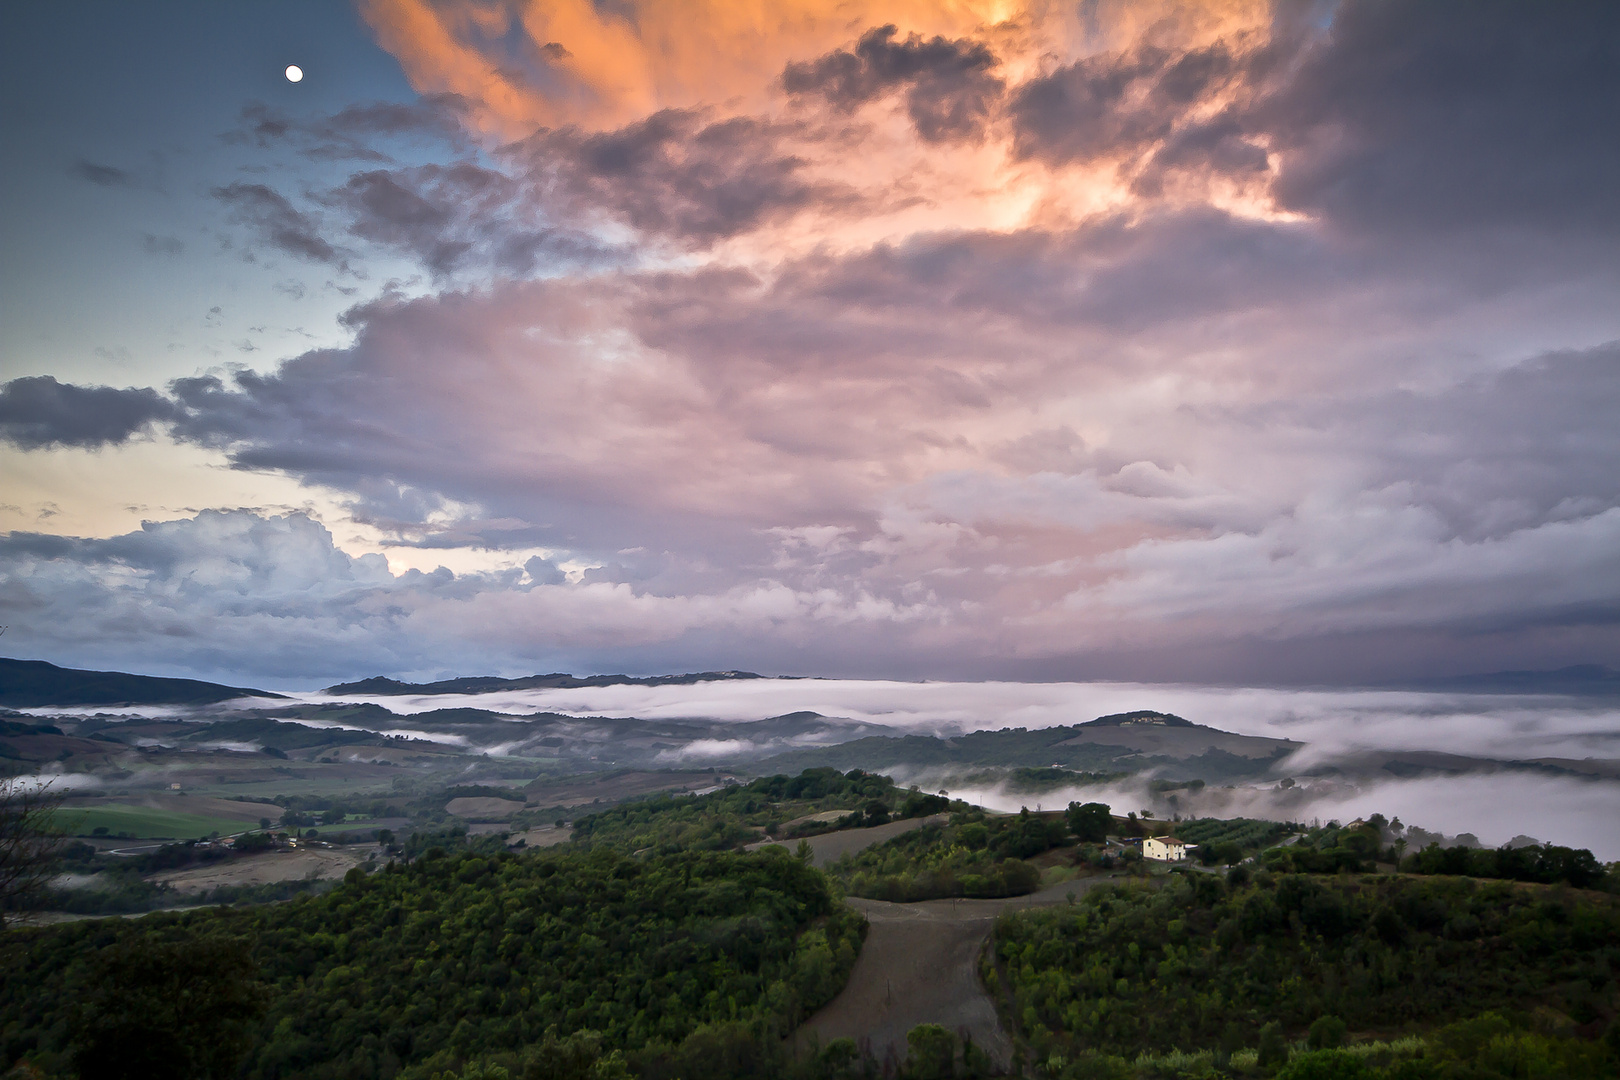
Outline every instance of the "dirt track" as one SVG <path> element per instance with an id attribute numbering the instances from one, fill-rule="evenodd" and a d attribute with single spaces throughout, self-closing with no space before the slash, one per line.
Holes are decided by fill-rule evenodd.
<path id="1" fill-rule="evenodd" d="M 814 1037 L 824 1044 L 838 1038 L 851 1038 L 881 1062 L 892 1056 L 898 1064 L 906 1055 L 906 1034 L 917 1024 L 936 1023 L 965 1034 L 1005 1069 L 1011 1065 L 1012 1043 L 997 1019 L 994 1005 L 980 983 L 977 968 L 980 951 L 997 915 L 1006 910 L 1063 903 L 1109 878 L 1100 876 L 1059 883 L 1027 896 L 993 900 L 937 900 L 905 905 L 851 897 L 847 902 L 867 915 L 870 931 L 844 991 L 802 1025 L 795 1038 L 801 1049 Z"/>

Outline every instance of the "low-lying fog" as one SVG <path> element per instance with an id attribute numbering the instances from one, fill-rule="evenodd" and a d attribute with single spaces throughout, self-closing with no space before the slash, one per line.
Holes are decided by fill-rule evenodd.
<path id="1" fill-rule="evenodd" d="M 1500 760 L 1620 758 L 1620 702 L 1553 697 L 1370 691 L 1220 688 L 1113 683 L 969 683 L 788 679 L 763 679 L 649 687 L 632 685 L 462 695 L 363 698 L 403 714 L 450 707 L 476 707 L 511 713 L 543 711 L 570 715 L 751 721 L 802 710 L 883 725 L 905 733 L 947 734 L 1006 727 L 1042 728 L 1135 709 L 1155 709 L 1228 731 L 1293 739 L 1306 744 L 1280 771 L 1295 774 L 1362 750 L 1434 751 Z M 1145 808 L 1227 816 L 1246 815 L 1298 820 L 1349 819 L 1376 811 L 1434 831 L 1473 833 L 1490 845 L 1521 835 L 1590 848 L 1603 859 L 1620 859 L 1620 781 L 1505 772 L 1383 780 L 1303 779 L 1290 791 L 1271 783 L 1179 796 L 1179 806 L 1151 802 L 1145 782 L 1054 791 L 1035 796 L 985 788 L 952 792 L 1000 809 L 1065 804 L 1071 799 L 1106 801 L 1118 812 Z M 918 783 L 939 779 L 919 773 Z"/>

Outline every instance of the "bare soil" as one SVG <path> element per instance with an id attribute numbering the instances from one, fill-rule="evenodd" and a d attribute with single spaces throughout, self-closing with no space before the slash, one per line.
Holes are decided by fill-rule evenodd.
<path id="1" fill-rule="evenodd" d="M 813 852 L 813 865 L 819 868 L 826 867 L 844 856 L 888 840 L 926 824 L 938 824 L 948 821 L 948 815 L 935 815 L 928 817 L 892 821 L 884 825 L 835 831 L 805 838 Z M 747 845 L 746 850 L 756 850 L 774 843 L 794 850 L 800 840 L 785 841 L 762 841 Z"/>
<path id="2" fill-rule="evenodd" d="M 168 883 L 180 892 L 201 891 L 223 885 L 255 885 L 286 881 L 338 879 L 351 868 L 361 863 L 372 849 L 362 844 L 345 847 L 302 847 L 291 850 L 280 850 L 228 860 L 218 864 L 159 874 L 152 880 Z"/>
<path id="3" fill-rule="evenodd" d="M 525 806 L 524 802 L 491 797 L 461 797 L 450 800 L 445 807 L 446 812 L 471 821 L 505 821 Z"/>
<path id="4" fill-rule="evenodd" d="M 673 772 L 626 771 L 615 773 L 581 776 L 557 780 L 542 779 L 532 782 L 524 788 L 528 805 L 539 807 L 578 807 L 596 802 L 611 804 L 636 796 L 659 791 L 693 791 L 716 786 L 726 774 L 703 772 Z"/>
<path id="5" fill-rule="evenodd" d="M 515 844 L 521 839 L 527 848 L 548 847 L 564 843 L 572 838 L 573 831 L 571 827 L 558 828 L 554 826 L 543 826 L 520 833 L 515 833 L 508 837 L 508 844 Z"/>
<path id="6" fill-rule="evenodd" d="M 918 1024 L 935 1023 L 953 1030 L 987 1052 L 1003 1070 L 1011 1066 L 1012 1041 L 999 1022 L 994 1004 L 979 980 L 978 962 L 997 915 L 1011 909 L 1064 903 L 1108 878 L 1097 876 L 1056 884 L 1028 896 L 985 900 L 937 900 L 905 905 L 850 897 L 846 902 L 867 915 L 870 930 L 844 991 L 800 1027 L 794 1039 L 799 1048 L 849 1037 L 880 1062 L 905 1059 L 907 1033 Z"/>

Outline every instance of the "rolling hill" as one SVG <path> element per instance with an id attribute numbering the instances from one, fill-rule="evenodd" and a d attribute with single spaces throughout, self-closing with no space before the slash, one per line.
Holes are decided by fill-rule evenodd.
<path id="1" fill-rule="evenodd" d="M 23 708 L 48 706 L 181 705 L 206 705 L 243 697 L 280 698 L 284 696 L 252 688 L 233 687 L 191 679 L 154 677 L 124 673 L 63 668 L 44 661 L 0 658 L 0 707 Z"/>

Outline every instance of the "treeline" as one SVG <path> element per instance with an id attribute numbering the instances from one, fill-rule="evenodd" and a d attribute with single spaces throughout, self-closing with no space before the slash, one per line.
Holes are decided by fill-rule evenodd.
<path id="1" fill-rule="evenodd" d="M 1457 875 L 1549 884 L 1566 884 L 1578 888 L 1595 888 L 1604 884 L 1611 875 L 1589 850 L 1564 847 L 1548 844 L 1515 848 L 1475 849 L 1458 846 L 1443 848 L 1438 844 L 1432 844 L 1401 861 L 1400 867 L 1404 872 L 1427 875 Z"/>
<path id="2" fill-rule="evenodd" d="M 1265 851 L 1260 860 L 1273 873 L 1372 873 L 1382 864 L 1413 874 L 1466 876 L 1620 891 L 1620 863 L 1605 867 L 1590 851 L 1549 844 L 1486 848 L 1458 845 L 1443 847 L 1435 841 L 1408 855 L 1405 842 L 1375 823 L 1352 828 L 1331 825 L 1311 830 L 1295 844 Z M 1180 826 L 1177 834 L 1190 839 L 1186 826 Z"/>
<path id="3" fill-rule="evenodd" d="M 857 769 L 844 774 L 830 768 L 812 768 L 794 777 L 776 775 L 699 796 L 658 795 L 624 804 L 577 820 L 574 824 L 574 840 L 589 846 L 607 846 L 622 851 L 730 850 L 751 841 L 777 835 L 787 821 L 821 811 L 848 810 L 849 815 L 821 829 L 879 824 L 895 817 L 925 816 L 950 807 L 949 799 L 897 788 L 889 778 Z M 794 835 L 806 835 L 810 830 L 797 830 Z"/>
<path id="4" fill-rule="evenodd" d="M 1246 886 L 1230 888 L 1213 874 L 1180 874 L 1162 889 L 1141 885 L 1099 887 L 1070 907 L 1009 913 L 998 920 L 986 981 L 1007 1003 L 1009 1017 L 1039 1057 L 1076 1058 L 1089 1051 L 1134 1058 L 1147 1050 L 1218 1051 L 1229 1056 L 1269 1041 L 1305 1039 L 1324 1015 L 1355 1032 L 1405 1034 L 1416 1025 L 1444 1024 L 1491 1010 L 1548 1010 L 1582 1034 L 1599 1034 L 1615 1022 L 1616 971 L 1620 971 L 1620 902 L 1610 897 L 1463 879 L 1417 880 L 1385 875 L 1329 879 L 1261 872 Z"/>
<path id="5" fill-rule="evenodd" d="M 409 867 L 397 864 L 370 877 L 356 870 L 327 895 L 266 907 L 154 915 L 136 922 L 108 920 L 17 931 L 0 940 L 0 1051 L 9 1063 L 26 1055 L 48 1074 L 73 1072 L 85 1052 L 74 1004 L 107 981 L 99 957 L 148 946 L 162 951 L 228 939 L 246 943 L 267 1008 L 252 1026 L 239 1076 L 246 1080 L 418 1080 L 490 1055 L 510 1055 L 590 1031 L 601 1052 L 648 1076 L 670 1076 L 678 1064 L 709 1055 L 776 1061 L 782 1035 L 841 988 L 859 948 L 864 922 L 830 894 L 824 877 L 781 850 L 752 854 L 692 852 L 640 860 L 599 851 L 519 856 L 429 853 Z"/>

